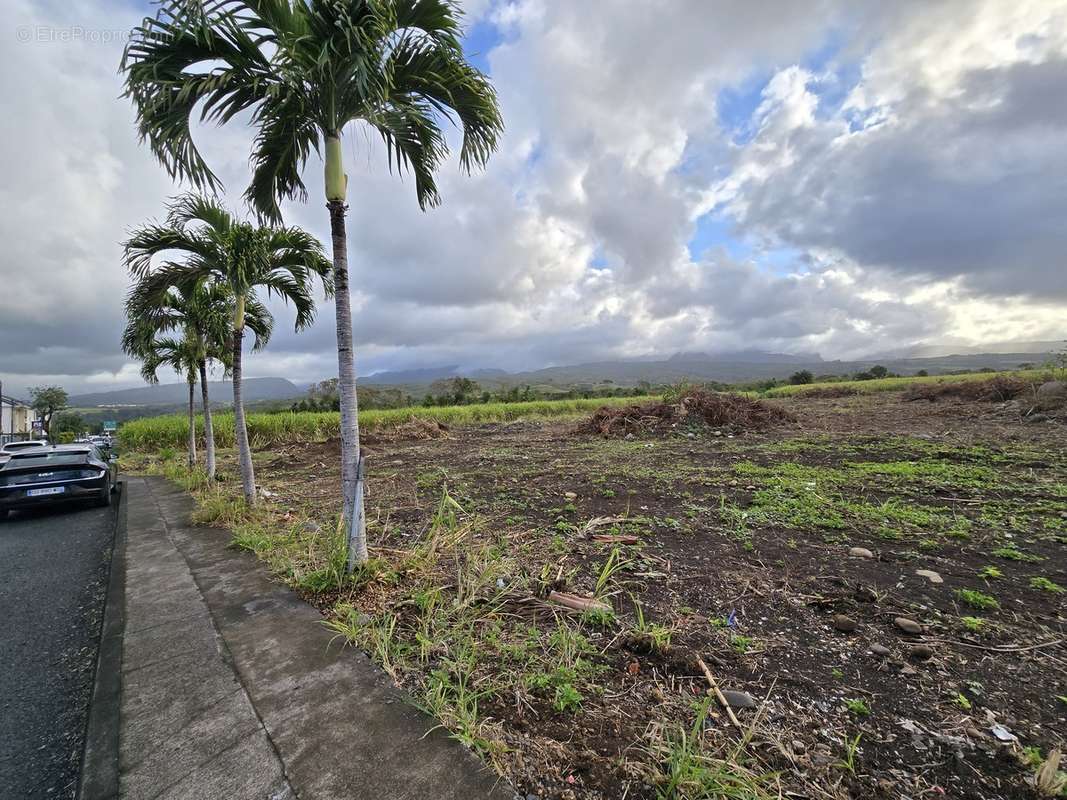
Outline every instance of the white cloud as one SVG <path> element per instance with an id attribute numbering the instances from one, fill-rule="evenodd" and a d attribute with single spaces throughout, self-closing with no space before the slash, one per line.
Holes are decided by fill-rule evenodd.
<path id="1" fill-rule="evenodd" d="M 1067 290 L 1063 218 L 1067 208 L 1067 110 L 1057 99 L 1067 81 L 1067 5 L 1048 2 L 773 3 L 685 1 L 468 0 L 469 19 L 498 26 L 502 40 L 487 56 L 509 128 L 487 172 L 467 178 L 451 163 L 440 175 L 444 206 L 420 213 L 411 181 L 389 174 L 380 144 L 358 129 L 348 136 L 350 195 L 349 233 L 360 365 L 363 370 L 448 363 L 515 368 L 685 350 L 755 347 L 851 356 L 946 336 L 968 342 L 1057 337 Z M 62 381 L 73 387 L 123 382 L 137 374 L 117 350 L 125 279 L 117 245 L 129 227 L 161 213 L 165 198 L 177 191 L 138 141 L 116 69 L 122 42 L 87 41 L 10 43 L 0 50 L 7 118 L 20 120 L 0 131 L 4 253 L 0 255 L 0 378 L 18 383 Z M 332 307 L 323 303 L 314 329 L 294 336 L 290 311 L 279 306 L 275 341 L 247 361 L 248 374 L 316 379 L 334 373 Z M 19 29 L 126 31 L 140 14 L 115 0 L 36 4 L 15 0 L 12 25 Z M 237 127 L 197 134 L 237 208 L 247 175 L 248 132 Z M 308 204 L 287 206 L 287 218 L 328 240 L 319 164 L 311 163 Z M 743 108 L 747 134 L 734 141 L 733 123 L 720 119 L 719 92 L 762 81 L 762 97 Z M 687 247 L 710 213 L 723 231 L 694 259 Z"/>

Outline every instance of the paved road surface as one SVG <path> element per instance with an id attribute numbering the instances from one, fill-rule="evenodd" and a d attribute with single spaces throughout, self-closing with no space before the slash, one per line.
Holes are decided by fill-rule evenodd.
<path id="1" fill-rule="evenodd" d="M 115 503 L 108 509 L 72 507 L 17 513 L 0 522 L 0 798 L 74 798 L 76 790 L 93 678 L 107 574 L 115 526 Z"/>

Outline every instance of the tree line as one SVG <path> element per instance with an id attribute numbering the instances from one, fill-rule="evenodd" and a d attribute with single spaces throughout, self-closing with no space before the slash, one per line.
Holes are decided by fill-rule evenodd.
<path id="1" fill-rule="evenodd" d="M 464 405 L 491 403 L 514 403 L 541 400 L 555 400 L 584 398 L 642 396 L 657 390 L 651 383 L 641 382 L 632 388 L 605 384 L 593 386 L 577 386 L 566 389 L 545 389 L 528 385 L 503 387 L 495 389 L 484 388 L 476 381 L 462 376 L 434 381 L 421 398 L 401 388 L 368 386 L 360 389 L 361 407 L 369 409 L 390 409 L 411 407 L 420 405 L 424 407 Z M 293 411 L 339 411 L 338 379 L 332 378 L 312 385 L 305 396 L 288 408 Z"/>

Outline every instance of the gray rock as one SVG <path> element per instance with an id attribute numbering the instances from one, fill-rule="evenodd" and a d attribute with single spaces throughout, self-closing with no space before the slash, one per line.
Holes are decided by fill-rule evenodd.
<path id="1" fill-rule="evenodd" d="M 852 547 L 849 551 L 849 557 L 864 558 L 870 559 L 874 557 L 874 553 L 869 549 L 861 547 Z"/>
<path id="2" fill-rule="evenodd" d="M 916 635 L 922 633 L 922 627 L 920 623 L 905 617 L 896 617 L 893 623 L 902 631 L 906 633 Z"/>
<path id="3" fill-rule="evenodd" d="M 832 624 L 835 629 L 841 632 L 850 633 L 856 630 L 857 625 L 856 621 L 847 616 L 840 614 L 833 616 Z"/>
<path id="4" fill-rule="evenodd" d="M 932 646 L 925 644 L 916 644 L 910 648 L 909 653 L 910 656 L 915 659 L 924 661 L 932 658 L 935 652 Z"/>
<path id="5" fill-rule="evenodd" d="M 308 532 L 315 533 L 319 532 L 321 530 L 321 526 L 317 523 L 313 521 L 308 521 L 303 524 L 303 529 Z"/>
<path id="6" fill-rule="evenodd" d="M 748 709 L 757 707 L 757 702 L 751 695 L 744 691 L 740 691 L 723 689 L 722 694 L 729 706 L 733 709 Z"/>
<path id="7" fill-rule="evenodd" d="M 1067 405 L 1067 381 L 1048 381 L 1037 388 L 1035 401 L 1034 405 L 1040 410 L 1046 411 L 1056 409 Z"/>
<path id="8" fill-rule="evenodd" d="M 916 570 L 915 575 L 926 578 L 931 584 L 941 584 L 944 582 L 940 574 L 933 570 L 919 569 L 921 570 Z"/>
<path id="9" fill-rule="evenodd" d="M 891 655 L 891 650 L 887 647 L 879 643 L 874 643 L 869 648 L 871 653 L 881 657 L 887 657 Z"/>

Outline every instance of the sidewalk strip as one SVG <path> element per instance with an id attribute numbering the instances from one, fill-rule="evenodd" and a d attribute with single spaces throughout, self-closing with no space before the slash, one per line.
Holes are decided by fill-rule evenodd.
<path id="1" fill-rule="evenodd" d="M 287 588 L 271 580 L 264 566 L 252 555 L 230 548 L 228 532 L 189 525 L 192 498 L 163 479 L 149 478 L 131 486 L 127 596 L 128 621 L 123 708 L 123 785 L 125 797 L 226 798 L 298 797 L 302 800 L 358 800 L 387 797 L 393 800 L 510 800 L 516 795 L 469 752 L 415 708 L 363 652 L 342 646 L 322 624 L 321 615 Z M 223 775 L 231 781 L 230 795 L 207 793 L 205 781 L 220 788 Z"/>

